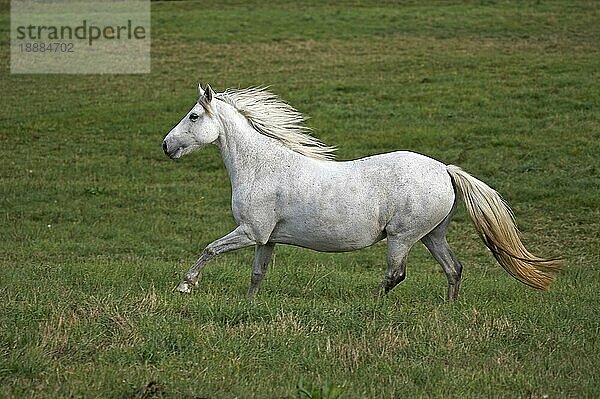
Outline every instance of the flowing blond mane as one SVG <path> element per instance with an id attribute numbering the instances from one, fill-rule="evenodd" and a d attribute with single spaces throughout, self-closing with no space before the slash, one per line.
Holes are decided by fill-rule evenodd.
<path id="1" fill-rule="evenodd" d="M 311 129 L 303 124 L 307 119 L 294 108 L 263 87 L 252 87 L 245 89 L 228 89 L 224 92 L 216 95 L 216 97 L 237 109 L 250 123 L 257 132 L 280 141 L 284 145 L 292 150 L 308 157 L 324 160 L 334 160 L 336 147 L 328 146 L 309 134 Z"/>

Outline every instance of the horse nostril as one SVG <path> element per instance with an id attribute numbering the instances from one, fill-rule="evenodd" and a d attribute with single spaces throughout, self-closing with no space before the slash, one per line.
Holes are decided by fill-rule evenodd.
<path id="1" fill-rule="evenodd" d="M 169 151 L 168 150 L 167 145 L 165 141 L 163 141 L 162 146 L 162 148 L 165 154 Z"/>

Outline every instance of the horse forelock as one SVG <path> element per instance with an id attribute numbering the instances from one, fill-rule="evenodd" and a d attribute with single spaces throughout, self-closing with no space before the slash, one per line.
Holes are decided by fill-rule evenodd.
<path id="1" fill-rule="evenodd" d="M 334 160 L 336 148 L 326 145 L 309 133 L 311 129 L 303 123 L 307 120 L 301 113 L 269 91 L 264 87 L 253 87 L 245 89 L 228 89 L 224 92 L 216 95 L 216 97 L 232 106 L 246 118 L 254 129 L 259 133 L 278 140 L 287 147 L 296 152 L 312 158 L 327 160 Z"/>

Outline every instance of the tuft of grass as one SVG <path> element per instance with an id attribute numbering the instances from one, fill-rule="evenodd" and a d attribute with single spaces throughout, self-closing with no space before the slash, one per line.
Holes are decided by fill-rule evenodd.
<path id="1" fill-rule="evenodd" d="M 318 386 L 310 384 L 305 386 L 302 380 L 296 385 L 296 391 L 297 399 L 343 399 L 343 390 L 339 387 L 331 383 L 326 383 L 321 386 Z"/>

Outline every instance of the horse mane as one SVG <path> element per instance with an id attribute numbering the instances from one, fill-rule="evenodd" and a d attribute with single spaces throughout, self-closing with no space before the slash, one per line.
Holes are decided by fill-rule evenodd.
<path id="1" fill-rule="evenodd" d="M 277 95 L 270 92 L 264 87 L 251 87 L 246 89 L 228 89 L 224 92 L 216 95 L 217 98 L 227 103 L 244 115 L 254 129 L 261 134 L 276 139 L 292 150 L 308 157 L 324 160 L 334 160 L 336 147 L 328 146 L 308 133 L 312 130 L 303 124 L 307 119 L 297 110 L 285 102 L 279 99 Z"/>

